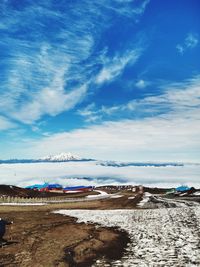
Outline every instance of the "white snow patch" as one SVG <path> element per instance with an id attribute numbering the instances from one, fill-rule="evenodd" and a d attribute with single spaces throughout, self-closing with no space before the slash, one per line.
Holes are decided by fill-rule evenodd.
<path id="1" fill-rule="evenodd" d="M 136 205 L 140 207 L 143 206 L 148 202 L 149 202 L 150 198 L 152 195 L 150 193 L 146 192 L 143 194 L 143 199 Z"/>
<path id="2" fill-rule="evenodd" d="M 59 210 L 54 212 L 78 218 L 78 222 L 84 222 L 97 223 L 103 226 L 110 227 L 118 227 L 128 232 L 130 238 L 130 242 L 121 260 L 115 261 L 98 260 L 92 267 L 103 266 L 146 267 L 172 267 L 170 266 L 177 267 L 183 266 L 187 267 L 196 266 L 200 266 L 199 227 L 200 229 L 200 207 L 189 207 L 185 208 L 179 208 L 140 210 Z"/>
<path id="3" fill-rule="evenodd" d="M 198 196 L 200 196 L 200 192 L 197 192 L 193 193 L 193 195 Z"/>
<path id="4" fill-rule="evenodd" d="M 47 203 L 16 203 L 12 202 L 14 203 L 0 203 L 0 206 L 36 206 L 47 205 Z"/>
<path id="5" fill-rule="evenodd" d="M 112 195 L 114 196 L 110 196 L 110 198 L 114 199 L 123 197 L 123 195 Z"/>
<path id="6" fill-rule="evenodd" d="M 135 196 L 130 197 L 127 199 L 130 199 L 128 200 L 135 199 Z"/>
<path id="7" fill-rule="evenodd" d="M 107 192 L 100 190 L 94 190 L 94 192 L 100 193 L 97 195 L 90 195 L 86 196 L 86 198 L 93 199 L 98 199 L 110 197 L 110 196 Z"/>

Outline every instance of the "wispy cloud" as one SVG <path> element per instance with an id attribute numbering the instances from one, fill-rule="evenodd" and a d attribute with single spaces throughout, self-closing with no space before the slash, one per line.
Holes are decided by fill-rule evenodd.
<path id="1" fill-rule="evenodd" d="M 191 48 L 193 48 L 197 46 L 198 42 L 199 42 L 198 37 L 196 34 L 191 34 L 192 33 L 188 34 L 188 35 L 185 40 L 185 43 L 186 47 Z"/>
<path id="2" fill-rule="evenodd" d="M 197 46 L 199 42 L 199 38 L 197 34 L 195 33 L 188 33 L 188 34 L 185 39 L 183 43 L 179 44 L 177 44 L 176 48 L 180 54 L 184 54 L 188 49 L 192 49 L 196 47 Z"/>
<path id="3" fill-rule="evenodd" d="M 19 110 L 12 113 L 12 117 L 24 123 L 31 124 L 35 121 L 41 118 L 41 116 L 46 114 L 49 115 L 54 116 L 60 113 L 64 110 L 66 111 L 73 108 L 76 104 L 81 102 L 81 101 L 85 96 L 87 92 L 87 83 L 75 89 L 68 93 L 64 91 L 62 86 L 58 88 L 58 83 L 55 89 L 54 87 L 49 88 L 45 88 L 40 92 L 32 96 L 30 103 L 27 101 Z M 28 114 L 27 112 L 28 109 Z"/>
<path id="4" fill-rule="evenodd" d="M 1 61 L 1 71 L 0 89 L 2 92 L 0 102 L 0 112 L 21 122 L 30 124 L 46 115 L 54 116 L 66 110 L 71 109 L 83 99 L 94 81 L 94 73 L 95 65 L 100 63 L 101 50 L 98 55 L 94 55 L 94 49 L 97 45 L 102 32 L 107 28 L 111 26 L 115 17 L 121 16 L 137 20 L 143 13 L 149 1 L 143 1 L 139 4 L 132 1 L 125 1 L 115 0 L 111 2 L 105 1 L 90 1 L 88 0 L 71 2 L 64 6 L 62 1 L 56 4 L 55 1 L 33 1 L 31 0 L 19 8 L 15 8 L 10 1 L 1 1 L 0 6 L 2 13 L 0 28 L 1 34 L 0 47 L 1 51 L 5 51 L 4 57 Z M 129 54 L 123 54 L 122 57 L 116 56 L 113 60 L 108 58 L 103 69 L 97 80 L 99 82 L 117 77 L 127 64 L 136 59 L 137 55 L 131 50 Z M 31 116 L 26 115 L 28 110 Z"/>
<path id="5" fill-rule="evenodd" d="M 147 87 L 150 83 L 151 82 L 141 79 L 139 80 L 135 83 L 135 86 L 140 89 L 143 89 Z"/>
<path id="6" fill-rule="evenodd" d="M 96 107 L 95 104 L 92 104 L 83 109 L 78 111 L 78 114 L 84 117 L 86 121 L 91 122 L 105 120 L 109 120 L 117 118 L 132 118 L 137 119 L 142 117 L 162 116 L 171 114 L 178 114 L 180 117 L 193 116 L 200 113 L 200 78 L 196 76 L 196 78 L 186 81 L 183 83 L 178 83 L 172 84 L 168 83 L 162 87 L 163 93 L 159 95 L 153 96 L 148 96 L 138 100 L 133 99 L 124 104 L 113 106 L 106 106 Z"/>
<path id="7" fill-rule="evenodd" d="M 9 120 L 10 119 L 5 118 L 5 117 L 0 115 L 0 131 L 6 130 L 17 127 L 17 125 Z"/>
<path id="8" fill-rule="evenodd" d="M 96 83 L 99 84 L 106 82 L 110 82 L 121 74 L 122 74 L 124 70 L 127 65 L 134 64 L 140 56 L 141 55 L 141 51 L 136 49 L 134 49 L 130 51 L 126 51 L 125 54 L 121 55 L 117 55 L 113 58 L 104 58 L 103 68 L 102 68 L 100 72 L 97 76 L 96 79 Z"/>

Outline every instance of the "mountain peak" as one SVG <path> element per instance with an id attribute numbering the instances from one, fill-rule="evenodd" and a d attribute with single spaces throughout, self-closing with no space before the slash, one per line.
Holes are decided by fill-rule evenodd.
<path id="1" fill-rule="evenodd" d="M 41 158 L 41 160 L 48 161 L 64 161 L 77 160 L 81 160 L 81 158 L 77 156 L 72 154 L 73 153 L 67 152 L 69 153 L 63 152 L 62 153 L 55 155 L 51 155 Z"/>

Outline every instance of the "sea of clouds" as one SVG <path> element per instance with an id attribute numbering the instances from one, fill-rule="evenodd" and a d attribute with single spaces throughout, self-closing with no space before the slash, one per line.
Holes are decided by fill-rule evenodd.
<path id="1" fill-rule="evenodd" d="M 48 182 L 59 183 L 64 186 L 83 185 L 92 185 L 96 186 L 99 185 L 133 184 L 131 185 L 140 184 L 154 187 L 173 187 L 184 184 L 196 187 L 200 187 L 200 165 L 196 164 L 185 164 L 182 166 L 167 166 L 163 167 L 145 166 L 127 166 L 123 167 L 109 166 L 103 166 L 96 161 L 80 162 L 73 161 L 69 162 L 49 163 L 36 163 L 0 164 L 0 184 L 6 184 L 22 186 L 26 186 L 31 184 Z"/>

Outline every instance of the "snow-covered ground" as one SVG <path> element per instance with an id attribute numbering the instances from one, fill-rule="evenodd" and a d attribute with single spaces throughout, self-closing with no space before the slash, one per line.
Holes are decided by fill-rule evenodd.
<path id="1" fill-rule="evenodd" d="M 172 199 L 164 197 L 158 196 L 153 195 L 148 192 L 145 192 L 143 195 L 142 200 L 136 205 L 140 208 L 148 209 L 155 208 L 169 208 L 194 206 L 199 206 L 199 203 L 191 200 L 194 200 L 192 199 L 189 201 L 183 199 L 173 198 Z"/>
<path id="2" fill-rule="evenodd" d="M 109 262 L 104 259 L 98 261 L 93 265 L 94 267 L 101 266 L 120 266 L 129 267 L 133 266 L 144 267 L 187 267 L 200 266 L 200 206 L 195 206 L 195 207 L 146 210 L 61 210 L 55 212 L 65 215 L 73 216 L 78 218 L 78 222 L 88 222 L 97 223 L 104 226 L 111 227 L 118 227 L 128 232 L 130 237 L 130 242 L 121 260 Z"/>
<path id="3" fill-rule="evenodd" d="M 149 202 L 150 201 L 150 197 L 153 195 L 149 194 L 151 193 L 145 192 L 142 199 L 138 204 L 138 206 L 142 207 L 146 205 L 145 204 Z"/>

